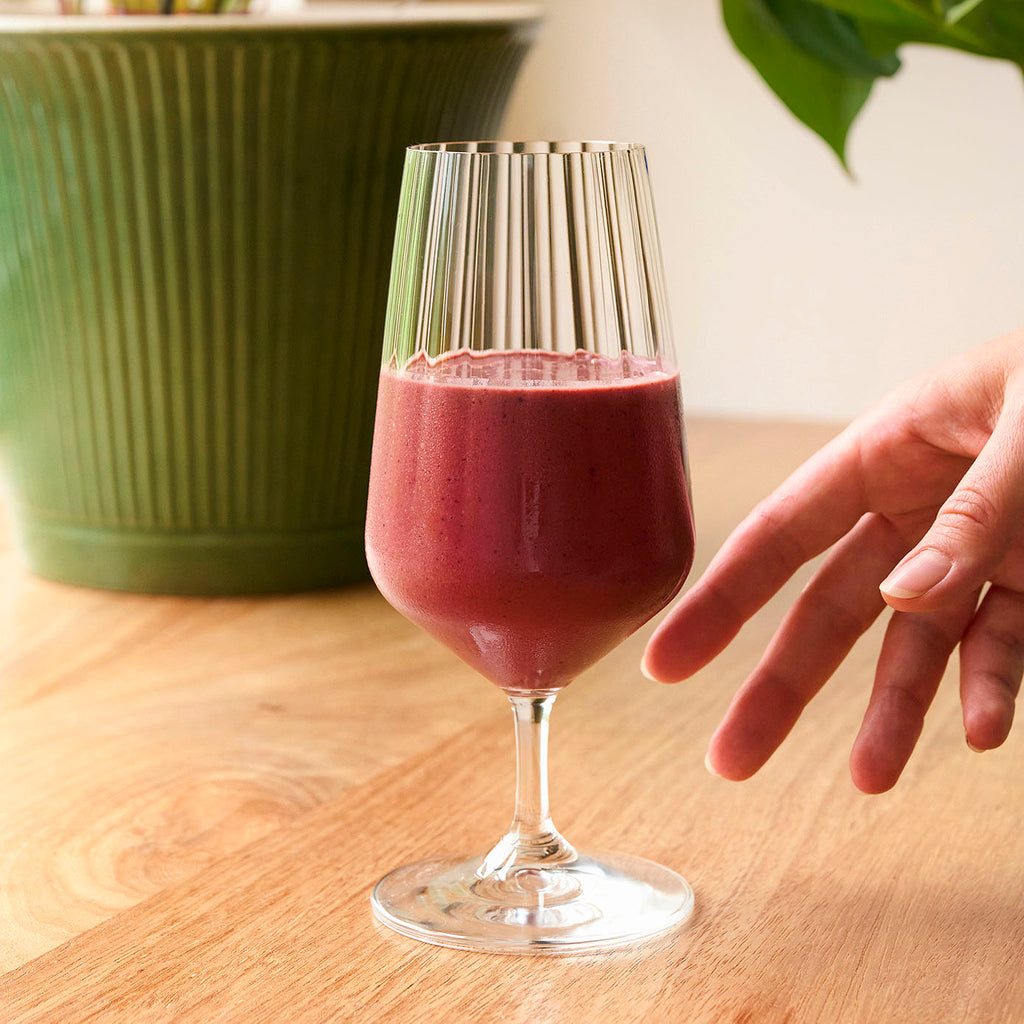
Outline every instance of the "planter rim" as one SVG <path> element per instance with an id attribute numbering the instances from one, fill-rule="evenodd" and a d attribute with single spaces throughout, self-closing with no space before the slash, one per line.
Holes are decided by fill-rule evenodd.
<path id="1" fill-rule="evenodd" d="M 351 0 L 343 3 L 316 2 L 301 10 L 277 13 L 181 14 L 170 16 L 155 14 L 120 15 L 100 14 L 72 15 L 51 14 L 35 15 L 5 15 L 0 18 L 0 36 L 42 33 L 60 35 L 141 33 L 145 34 L 223 31 L 259 31 L 385 28 L 511 25 L 533 25 L 541 20 L 542 6 L 532 3 L 449 2 L 416 3 L 376 0 Z"/>

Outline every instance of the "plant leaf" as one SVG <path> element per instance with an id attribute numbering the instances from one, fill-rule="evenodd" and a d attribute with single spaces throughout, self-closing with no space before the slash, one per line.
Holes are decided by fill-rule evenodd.
<path id="1" fill-rule="evenodd" d="M 847 14 L 859 21 L 863 20 L 897 25 L 903 27 L 921 27 L 941 24 L 944 20 L 944 14 L 937 11 L 930 0 L 819 0 L 821 5 Z M 957 0 L 944 0 L 952 5 Z"/>
<path id="2" fill-rule="evenodd" d="M 940 0 L 933 4 L 931 0 L 815 0 L 819 5 L 852 16 L 868 48 L 877 53 L 880 40 L 890 48 L 910 42 L 945 46 L 976 54 L 1020 60 L 1024 55 L 1024 3 L 1020 0 Z"/>
<path id="3" fill-rule="evenodd" d="M 983 42 L 989 54 L 1010 60 L 1017 64 L 1024 63 L 1024 2 L 1020 0 L 986 0 L 964 14 L 953 24 L 949 25 L 949 33 L 967 33 Z"/>
<path id="4" fill-rule="evenodd" d="M 788 37 L 804 50 L 839 71 L 867 77 L 891 76 L 899 70 L 900 60 L 894 51 L 878 56 L 866 46 L 858 30 L 857 24 L 850 16 L 808 0 L 764 0 Z M 964 2 L 980 2 L 980 0 L 964 0 Z"/>
<path id="5" fill-rule="evenodd" d="M 851 73 L 823 61 L 795 42 L 765 0 L 722 0 L 722 10 L 726 27 L 735 45 L 793 114 L 816 133 L 830 146 L 847 169 L 845 150 L 849 129 L 869 95 L 875 75 Z"/>
<path id="6" fill-rule="evenodd" d="M 846 134 L 868 96 L 874 78 L 892 74 L 899 68 L 898 48 L 906 43 L 925 43 L 1008 61 L 1024 68 L 1024 0 L 721 0 L 727 28 L 735 44 L 792 112 L 827 141 L 845 165 Z"/>

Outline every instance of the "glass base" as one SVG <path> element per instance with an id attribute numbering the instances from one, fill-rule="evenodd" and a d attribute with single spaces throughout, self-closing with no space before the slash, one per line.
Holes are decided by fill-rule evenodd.
<path id="1" fill-rule="evenodd" d="M 379 922 L 406 936 L 437 945 L 490 952 L 555 954 L 600 951 L 627 945 L 661 934 L 683 922 L 691 914 L 695 900 L 690 885 L 675 872 L 642 858 L 619 854 L 603 854 L 593 857 L 578 855 L 572 863 L 550 866 L 517 866 L 504 875 L 482 873 L 483 856 L 467 861 L 432 859 L 401 867 L 385 876 L 375 887 L 370 901 Z"/>

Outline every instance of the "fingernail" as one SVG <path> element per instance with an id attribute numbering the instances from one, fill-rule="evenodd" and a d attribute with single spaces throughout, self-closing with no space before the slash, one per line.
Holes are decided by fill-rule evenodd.
<path id="1" fill-rule="evenodd" d="M 640 668 L 641 674 L 653 682 L 663 685 L 670 684 L 679 681 L 670 677 L 659 676 L 654 674 L 650 668 L 646 651 L 641 659 Z"/>
<path id="2" fill-rule="evenodd" d="M 927 548 L 916 553 L 907 561 L 897 566 L 880 585 L 880 590 L 888 596 L 899 599 L 911 599 L 921 597 L 947 576 L 953 566 L 951 562 L 942 552 Z"/>
<path id="3" fill-rule="evenodd" d="M 717 777 L 721 777 L 715 769 L 711 763 L 709 753 L 705 755 L 704 761 L 704 765 L 707 771 L 712 775 Z"/>
<path id="4" fill-rule="evenodd" d="M 979 753 L 983 753 L 985 749 L 974 746 L 971 742 L 969 738 L 965 736 L 966 742 L 969 748 L 972 752 Z"/>

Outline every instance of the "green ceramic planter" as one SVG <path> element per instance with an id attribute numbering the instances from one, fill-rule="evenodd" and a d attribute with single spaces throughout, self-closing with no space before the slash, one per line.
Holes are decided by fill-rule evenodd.
<path id="1" fill-rule="evenodd" d="M 39 574 L 66 582 L 146 592 L 224 594 L 299 590 L 343 584 L 364 576 L 363 529 L 371 432 L 393 230 L 405 146 L 417 141 L 495 136 L 514 77 L 536 26 L 535 10 L 492 5 L 348 5 L 288 19 L 248 16 L 8 19 L 0 24 L 0 434 L 9 500 L 26 563 Z"/>

